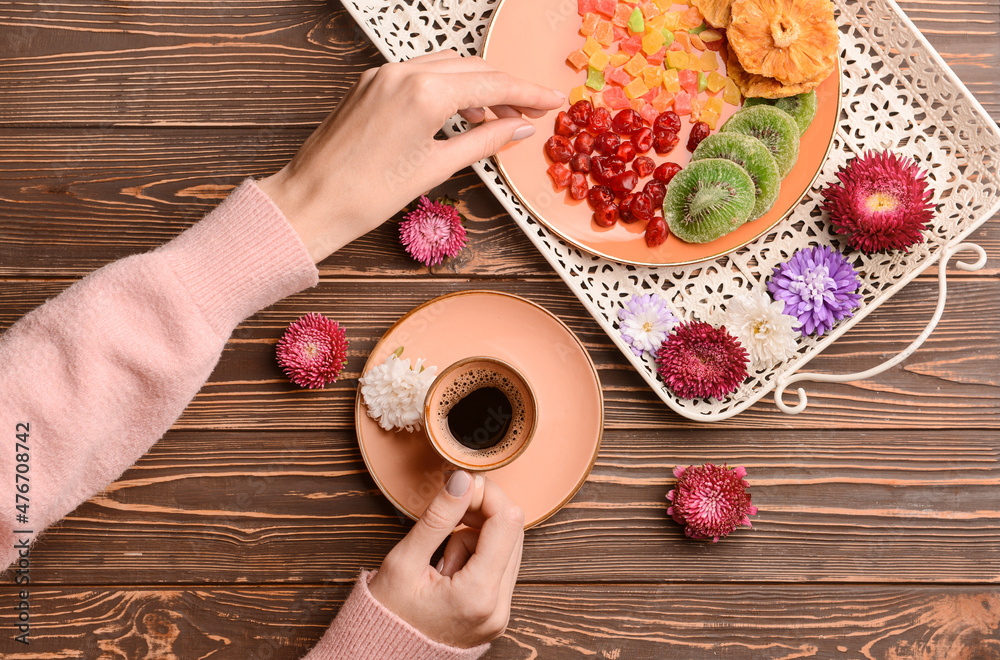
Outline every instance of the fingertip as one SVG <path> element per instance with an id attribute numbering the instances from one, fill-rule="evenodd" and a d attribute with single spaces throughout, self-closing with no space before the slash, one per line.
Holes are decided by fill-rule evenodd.
<path id="1" fill-rule="evenodd" d="M 531 136 L 535 133 L 535 126 L 529 122 L 525 122 L 516 129 L 511 136 L 511 140 L 521 140 Z"/>
<path id="2" fill-rule="evenodd" d="M 457 470 L 452 474 L 447 483 L 446 490 L 449 495 L 460 498 L 467 494 L 473 482 L 471 475 L 467 472 L 463 470 Z"/>

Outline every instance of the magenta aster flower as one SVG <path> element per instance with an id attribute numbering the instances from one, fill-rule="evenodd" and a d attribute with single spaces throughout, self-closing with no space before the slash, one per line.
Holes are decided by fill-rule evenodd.
<path id="1" fill-rule="evenodd" d="M 425 196 L 421 196 L 415 209 L 407 213 L 399 226 L 401 242 L 411 257 L 427 266 L 439 265 L 445 257 L 454 257 L 467 245 L 467 235 L 460 215 L 453 205 L 440 201 L 432 202 Z"/>
<path id="2" fill-rule="evenodd" d="M 672 391 L 682 398 L 721 398 L 735 391 L 747 376 L 748 355 L 746 351 L 734 337 L 724 327 L 716 328 L 706 322 L 688 321 L 678 325 L 661 345 L 656 354 L 656 360 L 659 375 Z"/>
<path id="3" fill-rule="evenodd" d="M 798 318 L 802 325 L 801 331 L 805 334 L 817 333 L 823 336 L 839 319 L 853 317 L 853 310 L 859 306 L 861 298 L 856 292 L 860 286 L 860 281 L 855 270 L 840 253 L 826 245 L 799 249 L 788 261 L 776 267 L 767 286 L 774 299 L 786 302 L 784 313 Z"/>
<path id="4" fill-rule="evenodd" d="M 841 183 L 832 183 L 822 191 L 825 201 L 822 208 L 829 213 L 833 227 L 838 234 L 847 235 L 849 246 L 868 254 L 899 249 L 908 252 L 909 247 L 924 240 L 922 233 L 932 218 L 931 191 L 928 186 L 925 172 L 911 159 L 898 157 L 893 153 L 885 151 L 876 154 L 871 152 L 853 159 L 836 174 Z"/>
<path id="5" fill-rule="evenodd" d="M 673 504 L 666 510 L 676 522 L 685 526 L 685 534 L 691 538 L 717 542 L 742 525 L 753 527 L 748 516 L 757 514 L 757 508 L 751 504 L 751 495 L 746 490 L 748 485 L 744 478 L 747 474 L 744 467 L 729 468 L 725 464 L 720 467 L 710 463 L 686 468 L 678 466 L 672 472 L 678 480 L 676 487 L 665 496 Z"/>
<path id="6" fill-rule="evenodd" d="M 345 362 L 348 344 L 345 330 L 337 323 L 318 313 L 310 313 L 291 323 L 276 345 L 277 362 L 292 382 L 300 387 L 314 389 L 323 387 L 328 383 L 336 382 Z"/>
<path id="7" fill-rule="evenodd" d="M 618 310 L 619 328 L 623 338 L 636 356 L 641 356 L 645 352 L 655 352 L 665 339 L 667 334 L 679 320 L 668 308 L 666 301 L 656 294 L 636 295 L 632 296 L 623 309 Z"/>

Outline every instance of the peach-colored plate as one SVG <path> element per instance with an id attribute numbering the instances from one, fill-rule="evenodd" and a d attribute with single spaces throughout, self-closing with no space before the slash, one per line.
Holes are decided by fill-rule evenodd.
<path id="1" fill-rule="evenodd" d="M 658 247 L 649 249 L 644 240 L 645 223 L 617 224 L 610 228 L 601 228 L 592 221 L 592 211 L 585 200 L 573 200 L 566 191 L 557 191 L 546 172 L 548 165 L 543 149 L 544 142 L 553 135 L 554 111 L 534 122 L 537 130 L 534 135 L 504 148 L 495 158 L 503 178 L 533 216 L 566 241 L 584 250 L 618 262 L 652 266 L 679 265 L 715 258 L 741 247 L 768 231 L 791 212 L 814 182 L 831 147 L 839 114 L 840 94 L 839 68 L 817 87 L 818 112 L 801 140 L 799 160 L 781 185 L 780 194 L 772 210 L 763 216 L 712 242 L 700 244 L 685 243 L 672 235 Z M 575 11 L 576 3 L 563 0 L 501 0 L 490 23 L 483 49 L 483 58 L 499 69 L 567 93 L 585 80 L 584 74 L 575 72 L 565 62 L 567 54 L 583 46 L 584 38 L 579 33 L 580 19 Z M 691 159 L 686 147 L 691 125 L 688 117 L 683 117 L 679 145 L 666 157 L 650 154 L 657 163 L 672 161 L 684 166 Z M 737 108 L 727 104 L 719 125 Z M 686 4 L 674 9 L 689 9 Z M 720 73 L 725 70 L 720 60 Z"/>
<path id="2" fill-rule="evenodd" d="M 518 296 L 492 291 L 466 291 L 444 295 L 418 306 L 392 326 L 374 348 L 364 368 L 381 363 L 402 345 L 404 358 L 422 358 L 441 369 L 472 354 L 496 357 L 513 364 L 531 384 L 537 399 L 537 425 L 534 437 L 524 453 L 508 465 L 487 473 L 525 512 L 526 527 L 536 525 L 555 513 L 575 495 L 586 479 L 596 459 L 603 431 L 603 399 L 597 371 L 583 345 L 564 323 L 543 308 Z M 369 471 L 386 497 L 409 517 L 417 519 L 444 483 L 444 470 L 451 468 L 431 447 L 424 433 L 384 431 L 368 414 L 359 392 L 356 401 L 356 427 L 361 451 Z"/>

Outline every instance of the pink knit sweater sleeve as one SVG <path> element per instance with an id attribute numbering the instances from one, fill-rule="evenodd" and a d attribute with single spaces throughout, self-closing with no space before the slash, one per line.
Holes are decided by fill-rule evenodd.
<path id="1" fill-rule="evenodd" d="M 287 296 L 318 284 L 318 272 L 301 240 L 282 213 L 251 179 L 247 179 L 218 207 L 172 241 L 150 252 L 125 258 L 98 269 L 21 318 L 0 336 L 0 426 L 5 448 L 0 455 L 0 567 L 11 566 L 40 532 L 116 479 L 169 429 L 211 374 L 233 329 L 245 318 Z M 371 598 L 364 573 L 328 632 L 308 657 L 312 660 L 340 658 L 453 660 L 478 658 L 486 648 L 458 649 L 432 642 Z"/>

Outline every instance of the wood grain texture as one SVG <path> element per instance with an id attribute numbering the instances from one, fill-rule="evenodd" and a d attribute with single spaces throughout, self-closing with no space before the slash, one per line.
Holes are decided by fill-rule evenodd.
<path id="1" fill-rule="evenodd" d="M 973 588 L 883 587 L 756 587 L 666 584 L 654 587 L 626 585 L 606 587 L 530 585 L 517 588 L 510 624 L 482 660 L 575 660 L 584 656 L 601 660 L 721 658 L 764 660 L 788 660 L 793 658 L 895 660 L 995 660 L 1000 657 L 1000 642 L 995 635 L 1000 619 L 1000 596 L 994 591 Z M 99 588 L 39 588 L 32 594 L 33 624 L 31 648 L 5 656 L 13 660 L 79 658 L 111 660 L 130 658 L 209 658 L 213 660 L 293 660 L 302 656 L 322 635 L 331 616 L 346 595 L 346 587 L 236 587 L 103 589 Z M 0 627 L 10 629 L 13 611 L 0 609 Z M 10 588 L 0 588 L 0 600 L 12 598 Z"/>
<path id="2" fill-rule="evenodd" d="M 175 428 L 239 429 L 352 429 L 356 380 L 378 338 L 401 316 L 420 303 L 451 291 L 484 288 L 484 283 L 453 279 L 418 280 L 368 277 L 325 281 L 314 289 L 298 293 L 251 317 L 236 329 L 212 376 L 176 423 Z M 939 428 L 1000 429 L 1000 369 L 996 348 L 1000 343 L 1000 281 L 972 279 L 953 282 L 945 317 L 922 349 L 905 363 L 872 380 L 843 384 L 806 384 L 811 404 L 801 415 L 786 416 L 778 412 L 768 397 L 733 419 L 714 424 L 724 428 Z M 559 280 L 536 281 L 490 280 L 485 288 L 523 295 L 547 308 L 565 321 L 583 342 L 597 365 L 605 396 L 607 428 L 700 428 L 702 424 L 683 419 L 668 409 L 624 359 L 589 314 Z M 849 373 L 871 368 L 906 347 L 930 319 L 936 300 L 936 283 L 914 282 L 810 364 L 810 369 L 822 373 Z M 350 341 L 348 360 L 341 381 L 322 390 L 310 391 L 292 387 L 274 361 L 274 345 L 286 326 L 306 310 L 321 312 L 345 324 Z M 69 285 L 62 281 L 10 280 L 0 290 L 0 328 L 4 328 Z"/>
<path id="3" fill-rule="evenodd" d="M 1000 583 L 1000 514 L 995 507 L 1000 478 L 1000 450 L 993 435 L 942 431 L 923 438 L 907 431 L 734 431 L 715 429 L 607 432 L 596 464 L 585 486 L 560 513 L 527 532 L 520 579 L 523 583 L 800 582 L 883 582 Z M 411 525 L 381 494 L 362 462 L 353 432 L 207 432 L 171 431 L 116 482 L 45 533 L 32 552 L 32 580 L 37 584 L 314 583 L 347 581 L 362 568 L 374 568 Z M 760 509 L 751 529 L 741 529 L 717 545 L 690 541 L 666 513 L 666 494 L 675 482 L 671 468 L 706 462 L 747 466 L 753 500 Z"/>
<path id="4" fill-rule="evenodd" d="M 197 130 L 115 129 L 48 129 L 28 132 L 18 129 L 0 129 L 0 277 L 80 277 L 113 260 L 155 248 L 186 229 L 217 205 L 245 176 L 267 176 L 284 166 L 311 131 L 307 129 L 285 127 L 270 129 Z M 469 245 L 459 256 L 429 270 L 409 258 L 399 245 L 397 223 L 402 214 L 320 263 L 321 277 L 366 276 L 442 276 L 523 278 L 555 275 L 552 269 L 472 171 L 467 169 L 432 191 L 431 196 L 446 195 L 459 201 L 459 210 L 468 218 Z M 1000 275 L 1000 224 L 994 218 L 969 237 L 987 250 L 989 262 L 975 276 Z M 970 275 L 952 267 L 952 274 Z"/>

